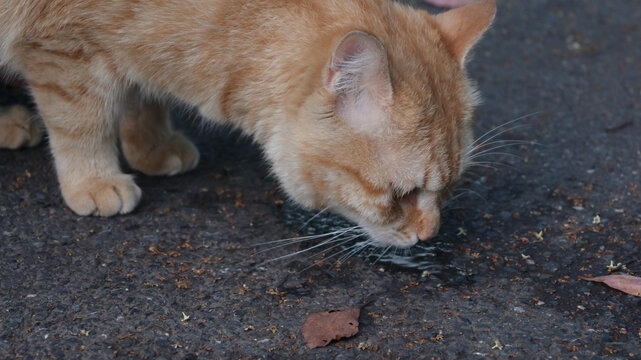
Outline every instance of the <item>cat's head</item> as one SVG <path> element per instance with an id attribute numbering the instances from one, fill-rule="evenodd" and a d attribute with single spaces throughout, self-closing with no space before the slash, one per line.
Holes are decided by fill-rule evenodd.
<path id="1" fill-rule="evenodd" d="M 464 73 L 465 55 L 490 24 L 495 14 L 495 1 L 483 1 L 432 17 L 423 12 L 397 7 L 404 15 L 393 24 L 397 31 L 350 31 L 333 45 L 333 53 L 324 68 L 321 88 L 305 102 L 299 121 L 288 130 L 287 149 L 271 149 L 286 155 L 273 164 L 285 190 L 293 199 L 310 208 L 327 208 L 346 217 L 361 226 L 378 246 L 408 247 L 435 237 L 439 228 L 441 207 L 466 166 L 472 141 L 472 115 L 476 100 L 473 89 Z M 283 146 L 281 141 L 271 146 Z"/>

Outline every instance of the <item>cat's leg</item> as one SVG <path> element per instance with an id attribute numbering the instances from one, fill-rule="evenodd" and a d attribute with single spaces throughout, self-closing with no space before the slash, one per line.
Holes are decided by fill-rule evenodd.
<path id="1" fill-rule="evenodd" d="M 82 68 L 78 66 L 75 79 L 70 76 L 59 76 L 59 72 L 31 71 L 26 75 L 41 116 L 47 128 L 56 169 L 63 197 L 68 206 L 79 215 L 92 215 L 109 216 L 131 212 L 138 203 L 141 196 L 141 189 L 133 182 L 133 177 L 122 173 L 119 167 L 117 140 L 117 125 L 116 116 L 118 103 L 113 93 L 114 84 L 99 84 L 89 75 L 83 76 Z"/>
<path id="2" fill-rule="evenodd" d="M 168 112 L 160 103 L 152 100 L 142 100 L 136 96 L 132 96 L 128 101 L 127 107 L 121 120 L 120 129 L 120 136 L 124 155 L 131 167 L 148 175 L 173 175 L 191 170 L 196 167 L 199 159 L 199 153 L 195 146 L 184 136 L 172 128 Z"/>
<path id="3" fill-rule="evenodd" d="M 24 107 L 19 105 L 15 105 L 8 108 L 0 108 L 0 148 L 16 149 L 22 147 L 28 146 L 29 147 L 37 145 L 40 141 L 42 136 L 42 130 L 40 124 L 32 114 Z"/>

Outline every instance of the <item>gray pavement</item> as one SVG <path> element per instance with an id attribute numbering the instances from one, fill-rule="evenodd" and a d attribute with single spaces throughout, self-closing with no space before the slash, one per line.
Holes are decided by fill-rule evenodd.
<path id="1" fill-rule="evenodd" d="M 145 196 L 134 214 L 107 219 L 77 217 L 62 204 L 46 145 L 22 151 L 0 151 L 0 353 L 0 358 L 94 359 L 113 358 L 154 359 L 262 358 L 275 359 L 357 358 L 369 359 L 424 358 L 607 358 L 622 359 L 641 357 L 641 299 L 579 278 L 583 276 L 608 274 L 608 264 L 620 264 L 619 273 L 641 274 L 641 7 L 639 1 L 501 0 L 495 24 L 476 49 L 468 73 L 478 81 L 485 102 L 478 110 L 477 134 L 528 114 L 500 138 L 537 143 L 505 149 L 523 159 L 498 154 L 490 159 L 510 166 L 473 169 L 461 184 L 478 195 L 460 196 L 446 211 L 440 241 L 451 244 L 452 265 L 465 273 L 465 281 L 452 281 L 434 275 L 354 257 L 338 268 L 331 262 L 305 270 L 311 263 L 302 256 L 273 262 L 266 260 L 294 252 L 296 245 L 258 254 L 257 243 L 293 236 L 297 228 L 288 225 L 281 209 L 283 198 L 256 148 L 245 138 L 224 131 L 197 134 L 197 123 L 188 119 L 186 127 L 202 151 L 202 163 L 193 173 L 171 178 L 137 177 Z M 359 335 L 312 351 L 305 349 L 300 329 L 308 313 L 358 304 L 372 301 L 361 313 Z"/>

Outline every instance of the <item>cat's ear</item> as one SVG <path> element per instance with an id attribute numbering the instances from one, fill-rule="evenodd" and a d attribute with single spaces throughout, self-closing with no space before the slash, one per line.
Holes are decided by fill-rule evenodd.
<path id="1" fill-rule="evenodd" d="M 496 0 L 482 0 L 475 3 L 448 11 L 437 15 L 436 20 L 440 27 L 446 44 L 458 62 L 462 65 L 465 63 L 465 56 L 473 45 L 477 42 L 493 21 L 496 11 Z"/>
<path id="2" fill-rule="evenodd" d="M 359 31 L 352 31 L 342 38 L 335 50 L 325 72 L 325 87 L 335 95 L 335 113 L 356 131 L 373 134 L 383 129 L 390 119 L 386 110 L 391 103 L 393 92 L 391 83 L 387 53 L 379 40 L 369 34 Z"/>

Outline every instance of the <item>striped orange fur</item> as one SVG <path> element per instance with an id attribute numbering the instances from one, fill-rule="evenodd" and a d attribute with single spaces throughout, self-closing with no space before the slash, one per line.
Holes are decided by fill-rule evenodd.
<path id="1" fill-rule="evenodd" d="M 122 140 L 124 155 L 132 167 L 149 175 L 171 175 L 192 169 L 198 162 L 198 151 L 187 139 L 173 130 L 161 102 L 172 98 L 197 108 L 208 121 L 230 124 L 253 136 L 263 149 L 285 191 L 294 201 L 311 208 L 329 208 L 359 223 L 379 244 L 405 247 L 434 236 L 438 230 L 439 212 L 444 190 L 457 180 L 466 165 L 466 151 L 472 140 L 471 118 L 476 95 L 464 72 L 465 55 L 490 24 L 496 10 L 494 0 L 485 0 L 435 16 L 388 0 L 172 0 L 156 1 L 122 0 L 3 0 L 0 4 L 0 65 L 25 78 L 48 132 L 62 194 L 68 206 L 78 214 L 108 216 L 133 211 L 142 193 L 131 177 L 122 173 L 118 161 L 117 137 Z M 0 146 L 11 147 L 32 144 L 40 137 L 33 129 L 31 117 L 14 112 L 0 114 Z"/>

